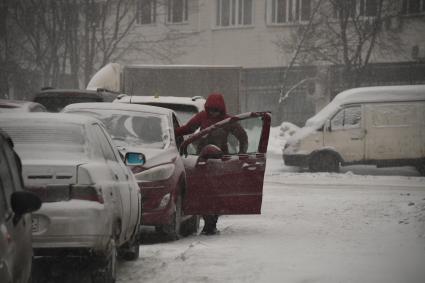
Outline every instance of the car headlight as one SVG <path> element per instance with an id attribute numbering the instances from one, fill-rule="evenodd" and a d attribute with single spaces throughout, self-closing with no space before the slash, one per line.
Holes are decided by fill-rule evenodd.
<path id="1" fill-rule="evenodd" d="M 163 165 L 160 165 L 139 173 L 136 173 L 135 176 L 138 181 L 154 181 L 165 180 L 171 177 L 175 169 L 175 165 L 173 164 L 167 164 Z"/>

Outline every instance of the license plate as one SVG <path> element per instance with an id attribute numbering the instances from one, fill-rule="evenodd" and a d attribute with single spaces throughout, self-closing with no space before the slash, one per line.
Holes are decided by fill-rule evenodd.
<path id="1" fill-rule="evenodd" d="M 33 232 L 38 232 L 39 230 L 39 218 L 36 216 L 32 216 L 32 232 L 35 233 Z"/>

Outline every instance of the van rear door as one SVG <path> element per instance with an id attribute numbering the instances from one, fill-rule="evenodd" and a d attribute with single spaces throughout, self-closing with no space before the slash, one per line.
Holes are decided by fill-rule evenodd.
<path id="1" fill-rule="evenodd" d="M 423 133 L 424 123 L 423 119 L 425 116 L 425 102 L 390 102 L 388 103 L 370 104 L 365 106 L 367 130 L 366 149 L 366 159 L 371 160 L 386 160 L 409 159 L 414 159 L 423 156 L 424 151 Z"/>

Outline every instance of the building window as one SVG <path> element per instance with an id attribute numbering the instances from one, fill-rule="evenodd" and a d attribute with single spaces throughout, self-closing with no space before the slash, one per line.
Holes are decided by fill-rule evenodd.
<path id="1" fill-rule="evenodd" d="M 137 3 L 137 13 L 138 11 L 137 18 L 137 23 L 140 24 L 151 24 L 156 22 L 156 14 L 157 0 L 139 0 Z"/>
<path id="2" fill-rule="evenodd" d="M 402 14 L 406 15 L 410 14 L 414 14 L 425 13 L 425 0 L 403 0 L 402 3 Z"/>
<path id="3" fill-rule="evenodd" d="M 268 0 L 268 7 L 267 7 L 269 23 L 274 24 L 302 22 L 308 21 L 310 19 L 311 11 L 311 0 Z"/>
<path id="4" fill-rule="evenodd" d="M 178 23 L 187 22 L 188 20 L 188 0 L 168 0 L 167 11 L 167 22 L 170 23 Z"/>
<path id="5" fill-rule="evenodd" d="M 137 23 L 140 24 L 151 24 L 156 22 L 156 13 L 157 1 L 155 0 L 139 0 L 137 3 L 138 7 L 137 8 L 138 15 L 137 13 Z"/>
<path id="6" fill-rule="evenodd" d="M 339 18 L 342 15 L 347 15 L 354 18 L 358 16 L 365 17 L 375 17 L 378 12 L 378 0 L 350 0 L 347 5 L 345 2 L 344 4 L 340 3 L 334 4 L 335 11 L 334 16 Z"/>
<path id="7" fill-rule="evenodd" d="M 224 27 L 237 26 L 241 26 L 252 25 L 253 21 L 253 0 L 216 0 L 216 26 Z"/>

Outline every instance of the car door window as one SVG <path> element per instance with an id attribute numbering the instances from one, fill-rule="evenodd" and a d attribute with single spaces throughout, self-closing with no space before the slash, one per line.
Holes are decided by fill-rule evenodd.
<path id="1" fill-rule="evenodd" d="M 188 145 L 188 153 L 192 155 L 198 155 L 203 147 L 207 144 L 212 144 L 220 147 L 223 152 L 230 155 L 245 154 L 255 153 L 258 152 L 260 143 L 263 126 L 262 117 L 251 117 L 235 121 L 219 126 L 211 131 L 201 139 L 199 139 Z"/>
<path id="2" fill-rule="evenodd" d="M 331 121 L 331 126 L 332 130 L 350 129 L 355 128 L 359 128 L 361 124 L 361 107 L 359 106 L 355 106 L 351 107 L 348 107 L 341 110 L 335 115 L 334 116 Z"/>

